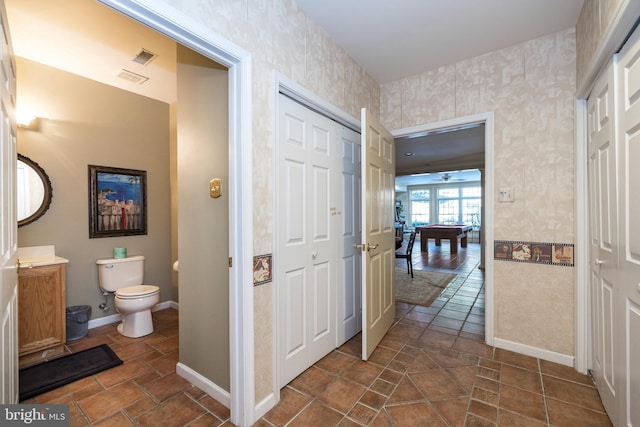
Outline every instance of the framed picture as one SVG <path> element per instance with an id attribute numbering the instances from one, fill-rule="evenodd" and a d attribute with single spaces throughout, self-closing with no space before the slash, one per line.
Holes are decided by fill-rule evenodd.
<path id="1" fill-rule="evenodd" d="M 146 171 L 100 166 L 88 165 L 89 179 L 89 237 L 93 238 L 135 235 L 147 235 L 147 229 Z"/>

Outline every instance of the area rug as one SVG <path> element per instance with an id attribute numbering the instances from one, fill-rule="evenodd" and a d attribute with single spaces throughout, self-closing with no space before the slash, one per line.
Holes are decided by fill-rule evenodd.
<path id="1" fill-rule="evenodd" d="M 414 270 L 414 279 L 408 274 L 406 268 L 397 267 L 395 278 L 395 299 L 398 301 L 416 305 L 429 306 L 441 293 L 446 287 L 457 275 L 453 274 L 435 272 L 418 270 Z"/>
<path id="2" fill-rule="evenodd" d="M 22 401 L 62 386 L 72 382 L 122 364 L 122 362 L 108 345 L 104 344 L 99 346 L 77 352 L 40 364 L 28 367 L 19 371 L 19 400 Z"/>

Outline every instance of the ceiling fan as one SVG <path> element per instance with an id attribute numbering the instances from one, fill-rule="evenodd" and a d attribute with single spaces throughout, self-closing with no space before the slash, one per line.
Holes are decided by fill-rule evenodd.
<path id="1" fill-rule="evenodd" d="M 435 179 L 431 179 L 432 182 L 444 182 L 459 181 L 463 181 L 463 179 L 457 178 L 452 177 L 448 172 L 444 172 L 440 177 Z"/>

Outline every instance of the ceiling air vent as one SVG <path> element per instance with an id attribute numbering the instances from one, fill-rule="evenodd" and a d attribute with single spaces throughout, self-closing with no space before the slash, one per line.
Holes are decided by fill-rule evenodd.
<path id="1" fill-rule="evenodd" d="M 142 84 L 148 80 L 149 78 L 130 71 L 123 69 L 117 74 L 117 77 L 121 78 L 135 84 Z"/>
<path id="2" fill-rule="evenodd" d="M 143 48 L 133 59 L 133 61 L 143 65 L 146 65 L 156 58 L 157 55 Z"/>

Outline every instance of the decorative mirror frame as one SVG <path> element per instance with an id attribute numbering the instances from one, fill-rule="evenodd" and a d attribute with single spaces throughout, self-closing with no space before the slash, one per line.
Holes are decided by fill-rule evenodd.
<path id="1" fill-rule="evenodd" d="M 17 156 L 17 160 L 21 161 L 31 167 L 39 176 L 44 186 L 44 195 L 42 203 L 38 209 L 33 214 L 28 217 L 18 221 L 18 227 L 20 227 L 31 223 L 42 217 L 49 208 L 52 200 L 52 187 L 50 179 L 42 167 L 37 163 L 24 155 L 18 154 Z"/>

